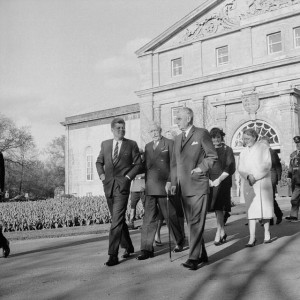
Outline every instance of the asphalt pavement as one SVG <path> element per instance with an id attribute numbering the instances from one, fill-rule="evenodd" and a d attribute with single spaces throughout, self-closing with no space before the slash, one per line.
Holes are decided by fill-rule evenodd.
<path id="1" fill-rule="evenodd" d="M 97 299 L 104 300 L 108 299 L 125 300 L 147 299 L 188 300 L 196 299 L 207 300 L 242 300 L 246 299 L 275 300 L 289 300 L 300 299 L 300 223 L 292 223 L 285 220 L 280 224 L 271 227 L 272 244 L 264 244 L 263 226 L 257 225 L 257 245 L 252 248 L 245 248 L 249 235 L 244 205 L 239 204 L 232 208 L 232 215 L 228 220 L 228 224 L 225 228 L 228 236 L 226 243 L 218 247 L 213 244 L 216 227 L 216 222 L 214 214 L 209 214 L 206 223 L 205 240 L 210 263 L 201 265 L 195 272 L 184 268 L 180 265 L 188 258 L 188 245 L 181 253 L 172 253 L 172 260 L 169 259 L 168 240 L 168 234 L 166 226 L 161 229 L 163 247 L 155 247 L 155 257 L 144 261 L 139 261 L 135 259 L 139 253 L 140 237 L 140 230 L 131 231 L 131 235 L 136 252 L 133 256 L 125 260 L 120 258 L 120 264 L 113 267 L 104 266 L 107 256 L 108 239 L 107 234 L 78 236 L 58 238 L 18 241 L 11 241 L 11 254 L 7 259 L 0 257 L 0 299 L 14 300 L 23 299 Z M 290 205 L 289 198 L 280 198 L 278 202 L 283 211 L 285 216 L 289 214 Z"/>

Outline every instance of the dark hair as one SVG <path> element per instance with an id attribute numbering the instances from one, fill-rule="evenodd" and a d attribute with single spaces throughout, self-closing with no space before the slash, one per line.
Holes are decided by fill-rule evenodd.
<path id="1" fill-rule="evenodd" d="M 124 124 L 125 126 L 125 122 L 123 118 L 117 117 L 115 118 L 111 121 L 111 128 L 114 128 L 116 124 Z"/>
<path id="2" fill-rule="evenodd" d="M 225 134 L 222 129 L 215 127 L 211 129 L 210 132 L 210 136 L 213 138 L 218 137 L 216 136 L 220 135 L 223 142 Z"/>
<path id="3" fill-rule="evenodd" d="M 247 136 L 251 136 L 255 138 L 255 141 L 259 140 L 258 139 L 258 134 L 256 130 L 252 128 L 248 128 L 244 130 L 243 133 L 244 134 L 249 135 Z"/>

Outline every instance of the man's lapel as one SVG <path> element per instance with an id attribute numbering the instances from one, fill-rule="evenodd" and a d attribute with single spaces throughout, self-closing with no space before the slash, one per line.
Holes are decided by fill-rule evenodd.
<path id="1" fill-rule="evenodd" d="M 154 159 L 160 154 L 165 145 L 165 141 L 163 137 L 162 137 L 159 142 L 155 150 L 154 151 Z"/>

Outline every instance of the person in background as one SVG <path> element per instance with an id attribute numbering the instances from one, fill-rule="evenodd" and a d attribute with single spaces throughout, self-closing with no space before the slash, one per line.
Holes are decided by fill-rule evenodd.
<path id="1" fill-rule="evenodd" d="M 229 213 L 231 210 L 231 198 L 232 176 L 235 171 L 235 159 L 233 154 L 233 150 L 224 143 L 224 138 L 225 134 L 222 129 L 216 127 L 211 129 L 210 134 L 214 146 L 215 146 L 218 156 L 218 160 L 209 171 L 210 178 L 210 182 L 211 190 L 209 200 L 210 198 L 210 203 L 208 209 L 210 211 L 214 211 L 216 215 L 217 225 L 217 232 L 216 232 L 214 244 L 218 246 L 225 242 L 226 242 L 227 235 L 224 229 L 224 211 Z"/>
<path id="2" fill-rule="evenodd" d="M 144 208 L 145 196 L 145 175 L 143 172 L 142 174 L 138 174 L 132 182 L 131 186 L 130 199 L 130 218 L 128 226 L 129 230 L 133 230 L 137 228 L 134 225 L 134 223 L 136 215 L 136 208 L 139 200 L 141 200 L 143 206 Z M 139 149 L 142 161 L 143 163 L 144 161 L 144 153 L 143 149 Z"/>
<path id="3" fill-rule="evenodd" d="M 268 137 L 267 136 L 263 136 L 260 140 L 261 142 L 266 144 L 269 148 L 272 163 L 271 172 L 271 177 L 273 193 L 274 211 L 276 218 L 276 223 L 277 225 L 281 223 L 282 221 L 283 214 L 275 198 L 276 198 L 276 187 L 281 178 L 282 172 L 282 167 L 279 156 L 278 156 L 277 152 L 273 150 L 270 146 L 270 142 Z M 270 225 L 274 225 L 273 217 L 270 221 Z"/>
<path id="4" fill-rule="evenodd" d="M 4 197 L 5 178 L 5 167 L 4 158 L 2 153 L 0 150 L 0 200 L 1 202 L 3 195 Z M 6 257 L 9 255 L 10 251 L 9 241 L 7 240 L 3 234 L 3 226 L 1 218 L 0 220 L 0 248 L 2 248 L 4 257 Z"/>
<path id="5" fill-rule="evenodd" d="M 269 147 L 262 143 L 257 142 L 258 138 L 258 134 L 254 129 L 250 128 L 243 131 L 243 141 L 246 147 L 241 151 L 238 166 L 238 171 L 240 174 L 242 179 L 241 188 L 241 197 L 244 198 L 246 205 L 250 236 L 249 240 L 245 247 L 253 247 L 256 243 L 256 222 L 259 221 L 264 225 L 264 243 L 271 243 L 270 228 L 270 220 L 273 216 L 274 205 L 273 204 L 273 192 L 271 178 L 271 165 L 272 165 Z"/>
<path id="6" fill-rule="evenodd" d="M 287 220 L 291 222 L 298 222 L 298 216 L 300 201 L 300 136 L 295 136 L 293 139 L 296 145 L 296 151 L 293 152 L 290 156 L 290 161 L 287 179 L 289 184 L 290 186 L 291 184 L 292 191 L 291 204 L 291 208 L 290 215 L 285 218 Z"/>

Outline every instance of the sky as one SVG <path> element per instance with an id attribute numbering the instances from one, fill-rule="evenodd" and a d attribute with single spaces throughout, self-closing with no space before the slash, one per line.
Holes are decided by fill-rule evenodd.
<path id="1" fill-rule="evenodd" d="M 12 119 L 19 126 L 29 126 L 38 148 L 43 149 L 55 138 L 65 133 L 65 128 L 60 124 L 66 117 L 139 102 L 134 92 L 139 89 L 139 71 L 138 60 L 134 52 L 199 6 L 204 0 L 0 0 L 0 113 Z"/>

